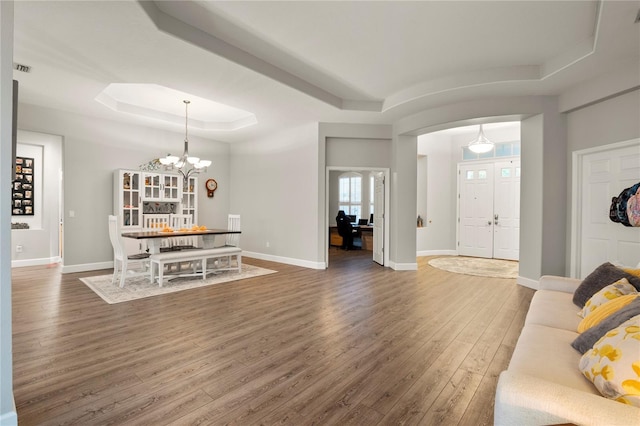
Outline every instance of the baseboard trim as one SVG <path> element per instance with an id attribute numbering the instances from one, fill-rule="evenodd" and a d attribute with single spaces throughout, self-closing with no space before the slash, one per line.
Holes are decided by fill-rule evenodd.
<path id="1" fill-rule="evenodd" d="M 285 257 L 253 252 L 243 251 L 242 256 L 247 257 L 263 260 L 270 261 L 303 267 L 314 269 L 326 269 L 326 264 L 323 262 L 315 262 L 292 258 Z"/>
<path id="2" fill-rule="evenodd" d="M 537 290 L 539 289 L 539 282 L 536 280 L 534 280 L 520 276 L 518 276 L 516 282 L 521 285 L 532 289 Z"/>
<path id="3" fill-rule="evenodd" d="M 7 426 L 17 426 L 18 424 L 17 411 L 15 406 L 15 402 L 14 398 L 12 398 L 13 402 L 13 411 L 9 411 L 4 413 L 0 413 L 0 425 Z"/>
<path id="4" fill-rule="evenodd" d="M 62 265 L 61 272 L 62 274 L 82 272 L 107 269 L 113 269 L 114 265 L 113 261 L 109 261 L 107 262 L 103 262 L 83 264 L 73 265 Z"/>
<path id="5" fill-rule="evenodd" d="M 425 250 L 421 251 L 418 251 L 416 254 L 417 257 L 431 256 L 440 255 L 446 255 L 455 256 L 458 254 L 456 250 Z"/>
<path id="6" fill-rule="evenodd" d="M 389 264 L 390 268 L 397 271 L 414 271 L 418 269 L 417 264 L 418 263 L 398 263 L 391 261 L 390 260 Z"/>
<path id="7" fill-rule="evenodd" d="M 45 265 L 56 264 L 62 261 L 61 260 L 60 256 L 57 256 L 49 258 L 32 259 L 16 260 L 11 260 L 11 268 L 20 267 L 34 266 Z"/>

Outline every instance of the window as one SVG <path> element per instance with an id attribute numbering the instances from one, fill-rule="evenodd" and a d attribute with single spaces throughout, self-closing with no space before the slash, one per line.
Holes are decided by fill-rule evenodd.
<path id="1" fill-rule="evenodd" d="M 482 159 L 487 158 L 494 158 L 514 156 L 520 156 L 520 141 L 513 141 L 511 142 L 503 142 L 495 144 L 495 148 L 487 153 L 479 154 L 474 153 L 469 150 L 467 146 L 462 146 L 463 154 L 463 160 L 466 161 Z"/>
<path id="2" fill-rule="evenodd" d="M 357 173 L 350 172 L 341 175 L 339 179 L 339 209 L 344 210 L 347 215 L 356 215 L 357 219 L 361 217 L 362 203 L 362 176 Z"/>

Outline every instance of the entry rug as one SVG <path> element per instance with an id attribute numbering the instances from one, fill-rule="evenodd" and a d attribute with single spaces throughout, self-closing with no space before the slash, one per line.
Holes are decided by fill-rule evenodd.
<path id="1" fill-rule="evenodd" d="M 128 277 L 124 288 L 119 288 L 118 283 L 112 284 L 112 275 L 79 278 L 84 283 L 105 301 L 110 304 L 118 303 L 196 288 L 218 284 L 275 273 L 276 271 L 251 265 L 243 264 L 241 273 L 234 271 L 223 271 L 210 275 L 204 280 L 200 277 L 185 277 L 166 280 L 162 288 L 156 283 L 152 283 L 144 277 Z"/>
<path id="2" fill-rule="evenodd" d="M 515 261 L 457 256 L 435 258 L 428 261 L 431 266 L 451 272 L 470 275 L 500 278 L 518 278 L 519 262 Z"/>

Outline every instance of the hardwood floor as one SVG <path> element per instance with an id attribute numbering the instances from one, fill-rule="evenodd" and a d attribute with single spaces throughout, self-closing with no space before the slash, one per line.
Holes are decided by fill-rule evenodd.
<path id="1" fill-rule="evenodd" d="M 14 392 L 20 426 L 59 424 L 100 425 L 279 424 L 302 425 L 386 425 L 395 424 L 490 425 L 493 421 L 493 399 L 498 374 L 506 368 L 534 291 L 516 285 L 514 280 L 484 278 L 454 274 L 429 267 L 426 258 L 418 258 L 419 271 L 391 271 L 371 262 L 370 252 L 344 252 L 332 249 L 329 270 L 320 271 L 246 258 L 247 263 L 278 270 L 276 274 L 108 306 L 77 278 L 110 271 L 60 275 L 58 268 L 36 267 L 13 269 L 13 322 Z"/>

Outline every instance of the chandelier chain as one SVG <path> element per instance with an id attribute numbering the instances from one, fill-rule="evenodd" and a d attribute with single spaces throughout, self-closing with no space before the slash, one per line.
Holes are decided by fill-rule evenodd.
<path id="1" fill-rule="evenodd" d="M 187 100 L 183 100 L 185 107 L 185 128 L 184 151 L 181 157 L 169 154 L 165 157 L 159 159 L 159 161 L 165 168 L 165 170 L 176 170 L 183 176 L 183 184 L 185 188 L 188 186 L 188 180 L 191 175 L 196 174 L 202 171 L 206 171 L 211 164 L 211 160 L 201 160 L 200 158 L 190 156 L 188 150 L 188 107 L 191 101 Z"/>

